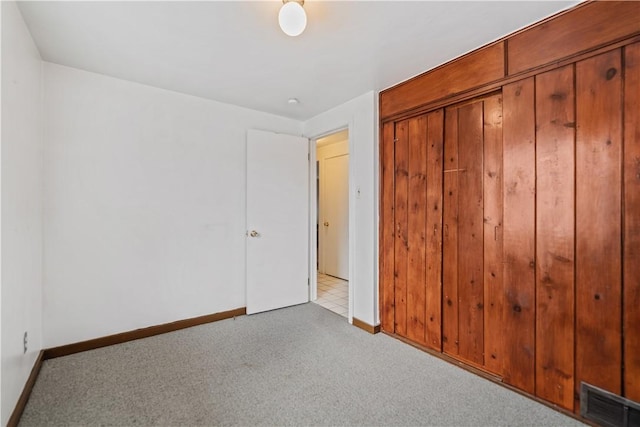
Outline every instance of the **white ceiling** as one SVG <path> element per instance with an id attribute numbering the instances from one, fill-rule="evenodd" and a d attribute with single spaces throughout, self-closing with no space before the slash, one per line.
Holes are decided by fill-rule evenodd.
<path id="1" fill-rule="evenodd" d="M 477 1 L 473 2 L 451 1 L 330 1 L 306 0 L 304 6 L 308 16 L 308 27 L 300 37 L 287 37 L 278 27 L 277 16 L 282 0 L 263 1 L 87 2 L 34 1 L 20 2 L 19 6 L 44 60 L 145 84 L 302 120 L 309 118 L 371 90 L 382 90 L 579 2 L 577 1 Z M 299 105 L 291 105 L 286 101 L 292 97 L 300 99 Z"/>

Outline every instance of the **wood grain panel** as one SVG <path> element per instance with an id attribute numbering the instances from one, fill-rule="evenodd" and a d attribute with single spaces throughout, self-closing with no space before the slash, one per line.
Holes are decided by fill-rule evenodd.
<path id="1" fill-rule="evenodd" d="M 511 75 L 561 59 L 631 35 L 640 32 L 640 2 L 634 1 L 606 1 L 602 2 L 593 2 L 508 38 L 508 71 Z"/>
<path id="2" fill-rule="evenodd" d="M 480 101 L 458 108 L 458 159 L 460 171 L 458 175 L 459 208 L 458 239 L 458 253 L 465 256 L 458 256 L 459 346 L 459 356 L 478 365 L 484 365 L 483 324 L 484 326 L 483 307 L 483 173 L 483 103 Z"/>
<path id="3" fill-rule="evenodd" d="M 626 397 L 635 401 L 640 401 L 640 217 L 640 42 L 625 48 L 625 55 L 624 132 L 624 253 L 623 261 L 624 267 L 624 315 L 623 319 L 624 337 L 624 393 Z"/>
<path id="4" fill-rule="evenodd" d="M 396 114 L 418 107 L 432 101 L 452 95 L 505 77 L 504 54 L 504 43 L 500 42 L 476 51 L 384 91 L 380 95 L 380 118 L 384 119 Z"/>
<path id="5" fill-rule="evenodd" d="M 574 243 L 574 219 L 575 211 L 574 200 L 575 116 L 574 67 L 572 65 L 536 76 L 537 176 L 537 250 L 536 359 L 536 395 L 572 411 L 574 402 L 574 268 L 575 264 Z"/>
<path id="6" fill-rule="evenodd" d="M 396 333 L 403 336 L 407 335 L 407 277 L 408 255 L 408 195 L 409 145 L 409 124 L 406 120 L 396 123 L 395 136 L 395 183 L 394 192 L 395 198 L 394 202 L 395 212 L 394 257 L 394 327 Z"/>
<path id="7" fill-rule="evenodd" d="M 394 208 L 394 184 L 395 164 L 394 151 L 395 125 L 392 121 L 383 124 L 380 160 L 381 189 L 380 228 L 380 294 L 381 327 L 385 332 L 395 333 L 394 320 L 394 233 L 395 229 Z"/>
<path id="8" fill-rule="evenodd" d="M 409 156 L 408 161 L 409 169 L 408 210 L 408 249 L 407 294 L 407 325 L 406 338 L 420 344 L 426 344 L 426 308 L 426 246 L 427 186 L 427 117 L 424 115 L 408 120 L 409 136 Z"/>
<path id="9" fill-rule="evenodd" d="M 483 190 L 484 214 L 484 342 L 485 366 L 488 370 L 497 374 L 502 374 L 502 366 L 497 357 L 493 357 L 504 338 L 504 324 L 502 318 L 502 268 L 503 264 L 502 254 L 503 180 L 503 112 L 501 95 L 495 95 L 484 100 L 483 116 L 484 148 L 484 186 Z"/>
<path id="10" fill-rule="evenodd" d="M 444 182 L 443 209 L 443 277 L 442 331 L 443 351 L 451 355 L 457 355 L 459 351 L 458 302 L 458 208 L 458 110 L 454 107 L 445 109 L 444 160 L 443 178 Z"/>
<path id="11" fill-rule="evenodd" d="M 534 393 L 535 367 L 535 192 L 535 136 L 534 81 L 530 78 L 525 80 L 507 85 L 503 89 L 504 138 L 503 143 L 504 182 L 503 255 L 503 280 L 501 308 L 503 325 L 503 342 L 499 348 L 503 369 L 503 381 L 530 393 Z"/>
<path id="12" fill-rule="evenodd" d="M 576 63 L 577 131 L 576 154 L 576 393 L 581 380 L 617 394 L 621 393 L 621 273 L 621 124 L 621 52 L 620 49 Z"/>
<path id="13" fill-rule="evenodd" d="M 442 246 L 442 232 L 443 152 L 444 113 L 442 109 L 428 114 L 427 163 L 427 223 L 426 230 L 428 234 L 426 252 L 427 267 L 426 292 L 426 310 L 427 332 L 426 336 L 427 346 L 440 351 L 442 350 Z"/>

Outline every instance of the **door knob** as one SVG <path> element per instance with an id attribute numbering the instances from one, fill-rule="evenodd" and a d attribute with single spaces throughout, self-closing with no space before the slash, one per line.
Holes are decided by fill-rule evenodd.
<path id="1" fill-rule="evenodd" d="M 326 222 L 325 220 L 324 225 L 324 226 L 328 227 L 329 226 L 329 222 Z"/>
<path id="2" fill-rule="evenodd" d="M 252 230 L 250 233 L 250 236 L 253 237 L 258 237 L 259 235 L 259 234 L 256 230 Z"/>

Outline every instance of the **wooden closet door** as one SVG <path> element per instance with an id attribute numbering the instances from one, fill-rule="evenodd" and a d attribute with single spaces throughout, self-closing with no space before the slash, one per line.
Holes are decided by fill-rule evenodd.
<path id="1" fill-rule="evenodd" d="M 443 120 L 443 110 L 438 110 L 427 114 L 385 125 L 383 129 L 382 168 L 382 211 L 384 218 L 381 240 L 382 316 L 382 326 L 385 331 L 393 332 L 418 344 L 441 350 L 441 306 L 442 184 Z M 393 158 L 393 174 L 390 165 L 389 158 Z M 393 129 L 393 146 L 389 144 Z"/>
<path id="2" fill-rule="evenodd" d="M 624 234 L 623 283 L 624 281 L 623 298 L 624 302 L 623 313 L 624 348 L 624 385 L 625 397 L 640 402 L 640 332 L 640 197 L 640 43 L 636 43 L 625 48 L 624 119 Z"/>
<path id="3" fill-rule="evenodd" d="M 443 196 L 442 192 L 443 178 L 444 111 L 440 109 L 427 115 L 428 124 L 427 137 L 427 199 L 426 208 L 427 212 L 426 241 L 426 320 L 427 324 L 426 333 L 426 345 L 438 351 L 442 351 L 442 214 Z"/>
<path id="4" fill-rule="evenodd" d="M 484 330 L 483 241 L 483 102 L 477 102 L 458 109 L 458 161 L 459 165 L 458 178 L 458 290 L 459 357 L 480 365 L 484 365 Z"/>
<path id="5" fill-rule="evenodd" d="M 579 394 L 581 382 L 586 382 L 616 394 L 621 394 L 622 388 L 622 285 L 621 244 L 622 222 L 622 113 L 621 104 L 623 91 L 622 70 L 622 51 L 618 49 L 576 63 L 576 115 L 577 119 L 576 146 L 576 292 L 575 392 Z M 580 407 L 577 398 L 576 408 Z"/>
<path id="6" fill-rule="evenodd" d="M 444 352 L 479 367 L 485 367 L 485 346 L 491 347 L 500 335 L 496 329 L 501 323 L 502 312 L 485 309 L 485 300 L 498 299 L 501 285 L 502 250 L 501 246 L 502 202 L 502 100 L 500 94 L 462 105 L 447 108 L 445 119 L 445 154 L 444 186 L 445 192 L 443 258 L 443 288 L 445 305 L 443 311 Z M 500 371 L 499 367 L 494 363 L 489 370 Z"/>
<path id="7" fill-rule="evenodd" d="M 394 281 L 394 241 L 395 219 L 394 199 L 395 143 L 395 124 L 387 121 L 383 126 L 380 153 L 381 164 L 380 169 L 381 180 L 380 185 L 380 225 L 379 247 L 380 255 L 379 267 L 380 271 L 380 311 L 381 329 L 386 332 L 395 333 L 394 316 L 394 302 L 395 298 Z"/>
<path id="8" fill-rule="evenodd" d="M 532 393 L 534 389 L 535 329 L 535 166 L 535 142 L 534 79 L 530 78 L 503 87 L 503 163 L 504 167 L 503 216 L 503 268 L 502 285 L 500 291 L 501 298 L 496 300 L 495 309 L 502 312 L 500 328 L 496 328 L 495 333 L 499 338 L 495 346 L 496 352 L 488 355 L 499 365 L 504 382 Z"/>
<path id="9" fill-rule="evenodd" d="M 564 67 L 535 76 L 535 108 L 528 109 L 536 115 L 536 218 L 536 301 L 535 354 L 536 378 L 535 385 L 536 395 L 570 410 L 574 408 L 575 308 L 575 178 L 575 114 L 574 65 Z M 523 128 L 522 124 L 515 120 L 513 126 Z"/>

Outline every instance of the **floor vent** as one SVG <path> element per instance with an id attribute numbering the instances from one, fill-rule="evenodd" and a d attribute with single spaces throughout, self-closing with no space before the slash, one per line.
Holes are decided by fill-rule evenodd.
<path id="1" fill-rule="evenodd" d="M 581 383 L 580 404 L 580 412 L 581 416 L 600 425 L 610 427 L 640 427 L 640 403 L 635 402 L 583 382 Z"/>

